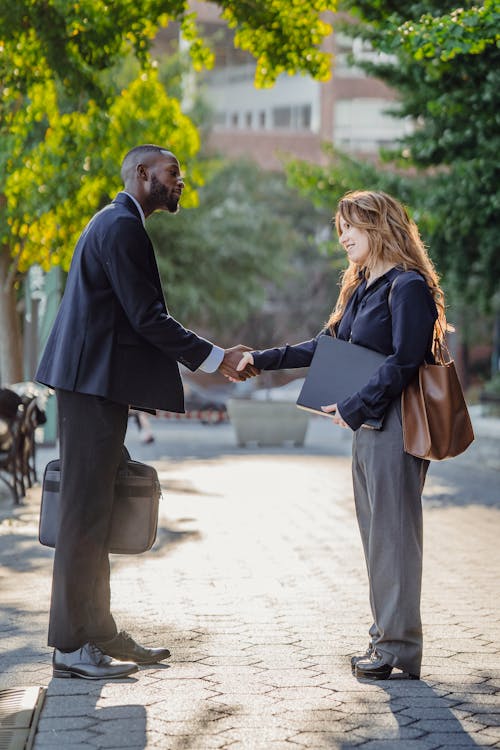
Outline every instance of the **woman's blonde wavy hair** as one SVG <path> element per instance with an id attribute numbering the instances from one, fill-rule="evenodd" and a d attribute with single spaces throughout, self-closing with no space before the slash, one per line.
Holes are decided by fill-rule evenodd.
<path id="1" fill-rule="evenodd" d="M 425 279 L 436 304 L 438 315 L 434 331 L 434 340 L 442 340 L 447 327 L 445 312 L 444 294 L 439 284 L 439 277 L 422 241 L 416 224 L 409 216 L 404 206 L 392 197 L 382 192 L 354 191 L 346 194 L 339 202 L 335 218 L 336 229 L 340 237 L 340 220 L 366 232 L 368 236 L 370 253 L 369 260 L 365 268 L 351 261 L 348 267 L 342 274 L 339 297 L 327 324 L 333 334 L 344 312 L 348 301 L 365 276 L 369 276 L 370 268 L 378 261 L 383 261 L 408 270 L 418 271 Z"/>

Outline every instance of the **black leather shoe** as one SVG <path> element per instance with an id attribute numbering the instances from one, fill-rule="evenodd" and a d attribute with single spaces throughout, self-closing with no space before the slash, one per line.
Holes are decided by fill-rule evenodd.
<path id="1" fill-rule="evenodd" d="M 352 673 L 355 674 L 355 668 L 357 663 L 362 660 L 369 659 L 372 653 L 374 648 L 372 643 L 370 643 L 365 653 L 366 654 L 352 656 L 350 660 Z"/>
<path id="2" fill-rule="evenodd" d="M 55 648 L 53 655 L 53 676 L 60 678 L 70 678 L 74 677 L 93 680 L 104 679 L 122 678 L 138 671 L 137 663 L 116 660 L 105 654 L 94 643 L 88 643 L 74 651 L 67 654 Z"/>
<path id="3" fill-rule="evenodd" d="M 150 648 L 144 647 L 139 644 L 125 631 L 120 631 L 113 639 L 103 642 L 98 643 L 99 648 L 105 653 L 117 659 L 124 660 L 132 660 L 138 664 L 153 664 L 168 658 L 171 654 L 167 648 Z"/>
<path id="4" fill-rule="evenodd" d="M 368 658 L 360 659 L 355 665 L 355 671 L 354 673 L 357 678 L 361 678 L 377 680 L 385 680 L 390 678 L 393 668 L 393 666 L 384 661 L 384 657 L 379 654 L 375 649 Z M 420 680 L 420 675 L 408 673 L 408 678 L 412 680 Z"/>

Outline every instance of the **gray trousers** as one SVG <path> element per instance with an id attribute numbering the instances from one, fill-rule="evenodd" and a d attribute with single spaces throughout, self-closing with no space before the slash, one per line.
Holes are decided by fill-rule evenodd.
<path id="1" fill-rule="evenodd" d="M 422 629 L 420 611 L 423 542 L 421 497 L 429 462 L 406 454 L 403 449 L 400 399 L 396 398 L 388 409 L 382 430 L 370 430 L 362 427 L 353 434 L 353 481 L 356 512 L 368 571 L 370 603 L 374 622 L 369 631 L 372 643 L 389 664 L 414 674 L 420 674 L 422 651 Z"/>

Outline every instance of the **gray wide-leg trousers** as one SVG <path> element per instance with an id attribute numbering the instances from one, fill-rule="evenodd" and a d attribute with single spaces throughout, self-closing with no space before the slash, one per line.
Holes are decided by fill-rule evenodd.
<path id="1" fill-rule="evenodd" d="M 374 625 L 370 629 L 371 642 L 388 663 L 413 674 L 420 674 L 422 651 L 422 629 L 420 611 L 423 542 L 421 497 L 429 462 L 406 454 L 403 449 L 400 399 L 396 398 L 389 408 L 381 431 L 361 428 L 353 434 L 353 478 L 355 505 L 368 573 L 370 601 Z"/>

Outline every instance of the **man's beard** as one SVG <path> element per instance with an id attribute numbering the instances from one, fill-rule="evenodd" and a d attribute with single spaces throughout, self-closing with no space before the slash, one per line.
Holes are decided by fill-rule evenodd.
<path id="1" fill-rule="evenodd" d="M 179 209 L 179 196 L 163 185 L 154 174 L 151 178 L 151 189 L 149 197 L 149 202 L 153 210 L 161 209 L 166 210 L 171 213 L 176 213 Z"/>

